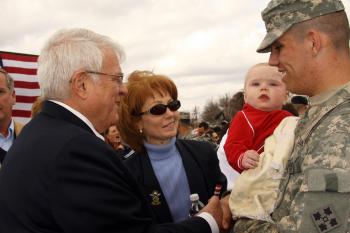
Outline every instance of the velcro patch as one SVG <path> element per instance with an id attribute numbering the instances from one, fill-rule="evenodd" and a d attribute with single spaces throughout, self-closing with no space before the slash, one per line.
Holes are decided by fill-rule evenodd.
<path id="1" fill-rule="evenodd" d="M 336 216 L 334 209 L 330 206 L 326 206 L 326 207 L 319 209 L 315 211 L 311 214 L 312 216 L 312 218 L 316 227 L 320 233 L 324 233 L 328 232 L 333 229 L 336 228 L 341 225 L 337 219 Z"/>

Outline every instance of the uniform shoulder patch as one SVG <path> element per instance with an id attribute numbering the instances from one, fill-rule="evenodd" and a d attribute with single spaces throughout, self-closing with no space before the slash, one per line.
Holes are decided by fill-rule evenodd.
<path id="1" fill-rule="evenodd" d="M 339 227 L 341 225 L 337 219 L 336 214 L 332 206 L 326 206 L 322 208 L 315 211 L 311 214 L 313 216 L 311 216 L 316 227 L 320 233 L 325 233 L 330 231 L 335 228 Z"/>

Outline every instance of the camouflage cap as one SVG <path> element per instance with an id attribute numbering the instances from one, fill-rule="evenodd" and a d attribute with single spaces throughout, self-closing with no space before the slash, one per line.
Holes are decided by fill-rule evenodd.
<path id="1" fill-rule="evenodd" d="M 271 0 L 266 8 L 262 11 L 262 17 L 265 23 L 267 33 L 257 50 L 257 52 L 262 53 L 270 52 L 270 47 L 273 42 L 281 36 L 285 32 L 295 24 L 320 16 L 331 13 L 344 10 L 344 7 L 341 0 Z"/>

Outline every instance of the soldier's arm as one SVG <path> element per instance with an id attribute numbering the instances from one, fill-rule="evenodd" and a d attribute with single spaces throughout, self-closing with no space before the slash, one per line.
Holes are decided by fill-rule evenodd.
<path id="1" fill-rule="evenodd" d="M 336 117 L 332 117 L 320 124 L 305 143 L 303 152 L 304 156 L 299 177 L 295 182 L 301 186 L 298 192 L 292 195 L 293 200 L 288 215 L 281 219 L 278 223 L 278 228 L 280 232 L 288 231 L 291 232 L 347 232 L 348 228 L 350 205 L 350 136 L 350 131 L 349 114 L 340 114 Z"/>
<path id="2" fill-rule="evenodd" d="M 258 220 L 248 219 L 241 219 L 237 220 L 234 226 L 234 231 L 232 232 L 239 233 L 278 233 L 276 226 L 277 225 L 267 222 Z"/>

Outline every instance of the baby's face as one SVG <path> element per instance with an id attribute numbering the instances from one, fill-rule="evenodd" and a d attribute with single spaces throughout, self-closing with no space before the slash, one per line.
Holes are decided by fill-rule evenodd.
<path id="1" fill-rule="evenodd" d="M 272 67 L 267 65 L 261 65 L 253 68 L 248 72 L 245 85 L 245 102 L 257 109 L 265 111 L 269 111 L 282 109 L 283 104 L 287 101 L 287 93 L 285 84 L 282 81 L 282 74 L 278 71 L 276 67 Z"/>

